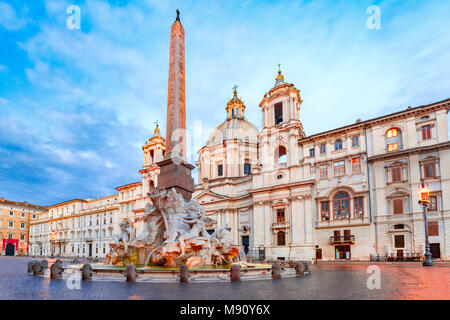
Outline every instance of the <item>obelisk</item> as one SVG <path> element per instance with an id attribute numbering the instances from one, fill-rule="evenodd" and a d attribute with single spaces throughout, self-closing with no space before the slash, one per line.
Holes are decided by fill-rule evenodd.
<path id="1" fill-rule="evenodd" d="M 158 189 L 169 189 L 173 187 L 187 200 L 191 199 L 194 188 L 194 181 L 191 175 L 191 170 L 195 167 L 186 162 L 186 112 L 185 89 L 185 65 L 184 42 L 184 30 L 181 24 L 179 16 L 179 10 L 177 10 L 177 14 L 176 21 L 171 25 L 170 46 L 169 71 L 168 88 L 167 114 L 166 135 L 166 153 L 163 161 L 159 162 L 160 172 L 158 179 Z"/>

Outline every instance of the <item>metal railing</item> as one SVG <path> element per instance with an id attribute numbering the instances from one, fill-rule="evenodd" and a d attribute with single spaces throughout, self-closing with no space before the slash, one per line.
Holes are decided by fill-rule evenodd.
<path id="1" fill-rule="evenodd" d="M 342 236 L 331 236 L 330 238 L 330 242 L 331 244 L 340 243 L 354 243 L 355 241 L 355 236 L 353 235 L 344 236 L 346 235 Z"/>

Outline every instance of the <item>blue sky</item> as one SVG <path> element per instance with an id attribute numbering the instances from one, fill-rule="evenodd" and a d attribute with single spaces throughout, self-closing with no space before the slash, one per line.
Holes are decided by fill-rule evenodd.
<path id="1" fill-rule="evenodd" d="M 302 94 L 301 120 L 308 135 L 349 124 L 359 118 L 363 120 L 415 106 L 450 98 L 450 2 L 436 1 L 173 1 L 150 0 L 142 1 L 56 0 L 40 1 L 0 1 L 0 195 L 8 199 L 48 205 L 69 199 L 112 195 L 115 187 L 140 180 L 139 170 L 143 161 L 141 146 L 152 134 L 157 119 L 165 133 L 170 26 L 179 7 L 186 36 L 186 88 L 188 128 L 201 127 L 201 140 L 193 142 L 195 153 L 207 138 L 208 132 L 224 120 L 226 102 L 232 95 L 232 86 L 236 83 L 246 106 L 246 118 L 261 128 L 261 114 L 258 106 L 263 96 L 273 85 L 279 62 L 287 81 L 295 84 Z M 73 4 L 81 8 L 81 30 L 71 30 L 66 27 L 66 8 Z M 366 28 L 367 7 L 374 4 L 381 8 L 381 26 L 379 30 Z"/>

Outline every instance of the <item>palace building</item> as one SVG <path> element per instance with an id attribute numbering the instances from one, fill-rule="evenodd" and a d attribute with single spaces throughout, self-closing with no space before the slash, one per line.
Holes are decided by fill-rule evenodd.
<path id="1" fill-rule="evenodd" d="M 26 202 L 17 202 L 6 200 L 2 197 L 0 200 L 0 238 L 2 242 L 1 253 L 3 255 L 27 255 L 29 248 L 29 229 L 30 223 L 37 220 L 39 214 L 47 211 L 46 207 L 30 204 Z"/>

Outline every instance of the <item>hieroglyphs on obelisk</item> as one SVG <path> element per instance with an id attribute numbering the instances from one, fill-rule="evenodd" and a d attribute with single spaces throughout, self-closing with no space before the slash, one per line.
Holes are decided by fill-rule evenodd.
<path id="1" fill-rule="evenodd" d="M 186 112 L 185 89 L 185 66 L 184 43 L 184 31 L 179 18 L 179 12 L 177 9 L 177 17 L 171 28 L 168 92 L 166 139 L 166 153 L 163 161 L 157 163 L 160 168 L 160 174 L 158 178 L 158 189 L 169 189 L 174 188 L 187 200 L 191 199 L 194 188 L 194 181 L 191 175 L 191 171 L 194 167 L 186 161 Z"/>
<path id="2" fill-rule="evenodd" d="M 167 118 L 166 137 L 166 145 L 167 151 L 166 158 L 170 158 L 174 156 L 178 156 L 185 159 L 186 155 L 186 112 L 185 89 L 185 64 L 184 31 L 179 18 L 179 12 L 177 9 L 177 16 L 176 21 L 171 25 L 170 44 L 169 73 L 168 84 Z"/>

